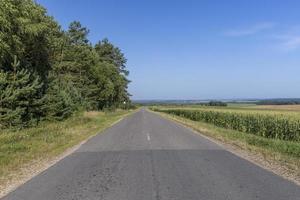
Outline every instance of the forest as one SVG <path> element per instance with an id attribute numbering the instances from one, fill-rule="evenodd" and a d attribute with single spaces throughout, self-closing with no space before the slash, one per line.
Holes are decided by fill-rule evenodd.
<path id="1" fill-rule="evenodd" d="M 74 112 L 84 110 L 113 110 L 117 108 L 127 108 L 130 104 L 130 95 L 127 90 L 129 82 L 128 77 L 129 72 L 126 67 L 126 59 L 120 48 L 111 43 L 108 39 L 104 38 L 94 44 L 88 39 L 89 29 L 77 21 L 70 22 L 68 29 L 64 30 L 53 17 L 48 15 L 46 9 L 32 0 L 0 0 L 0 128 L 9 128 L 16 127 L 21 128 L 35 126 L 42 120 L 62 120 L 71 116 Z"/>

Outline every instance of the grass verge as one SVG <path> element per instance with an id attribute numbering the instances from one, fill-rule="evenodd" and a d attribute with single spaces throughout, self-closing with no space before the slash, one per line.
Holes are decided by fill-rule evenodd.
<path id="1" fill-rule="evenodd" d="M 110 126 L 115 122 L 121 119 L 132 111 L 124 111 L 120 110 L 118 111 L 109 113 L 99 112 L 88 112 L 80 113 L 62 122 L 47 122 L 41 123 L 38 127 L 30 128 L 18 131 L 6 130 L 0 130 L 0 196 L 4 194 L 9 186 L 10 188 L 18 182 L 25 182 L 21 179 L 28 179 L 30 175 L 28 174 L 34 174 L 34 171 L 38 171 L 49 162 L 67 150 Z"/>
<path id="2" fill-rule="evenodd" d="M 166 118 L 173 120 L 193 129 L 197 132 L 225 145 L 229 150 L 257 164 L 274 172 L 275 173 L 295 182 L 295 183 L 300 184 L 300 143 L 298 142 L 285 141 L 273 139 L 269 139 L 254 135 L 232 130 L 218 127 L 211 124 L 195 121 L 190 120 L 185 118 L 165 113 L 155 112 Z"/>

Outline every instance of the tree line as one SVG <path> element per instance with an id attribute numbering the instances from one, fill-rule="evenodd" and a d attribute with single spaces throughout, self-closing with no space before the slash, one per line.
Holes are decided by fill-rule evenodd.
<path id="1" fill-rule="evenodd" d="M 32 0 L 0 0 L 0 128 L 13 127 L 24 127 L 36 125 L 40 120 L 61 120 L 71 116 L 76 110 L 97 110 L 119 108 L 130 103 L 127 87 L 129 83 L 128 76 L 129 72 L 126 68 L 126 59 L 121 50 L 106 39 L 101 40 L 94 45 L 88 40 L 89 30 L 76 21 L 70 23 L 68 30 L 63 30 L 59 24 L 52 17 L 47 14 L 47 10 Z"/>
<path id="2" fill-rule="evenodd" d="M 260 100 L 255 103 L 258 105 L 299 105 L 300 103 L 300 99 L 298 98 L 280 98 L 278 99 L 268 99 Z"/>

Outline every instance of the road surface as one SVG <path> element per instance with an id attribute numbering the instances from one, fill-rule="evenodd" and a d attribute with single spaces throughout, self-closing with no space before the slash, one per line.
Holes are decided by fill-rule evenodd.
<path id="1" fill-rule="evenodd" d="M 300 187 L 229 152 L 212 142 L 177 124 L 145 110 L 141 110 L 118 123 L 90 140 L 75 152 L 59 162 L 6 196 L 2 200 L 203 200 L 248 200 L 252 199 L 273 200 L 283 200 L 300 199 Z"/>

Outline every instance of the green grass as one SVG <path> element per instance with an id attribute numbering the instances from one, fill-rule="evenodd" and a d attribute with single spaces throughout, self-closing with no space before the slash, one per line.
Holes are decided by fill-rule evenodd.
<path id="1" fill-rule="evenodd" d="M 252 152 L 256 154 L 260 154 L 266 161 L 270 162 L 274 162 L 278 164 L 288 170 L 291 174 L 299 179 L 300 177 L 300 142 L 287 141 L 275 139 L 266 138 L 259 136 L 229 129 L 218 127 L 212 124 L 196 121 L 191 120 L 186 118 L 175 115 L 158 112 L 162 115 L 170 119 L 174 120 L 195 130 L 202 134 L 214 139 L 218 140 L 224 143 L 229 144 L 240 149 Z"/>
<path id="2" fill-rule="evenodd" d="M 97 112 L 90 112 L 80 113 L 62 122 L 44 122 L 37 127 L 25 129 L 17 131 L 9 130 L 0 130 L 0 186 L 17 177 L 16 176 L 24 166 L 28 166 L 36 164 L 36 162 L 43 160 L 49 160 L 62 153 L 67 149 L 90 137 L 110 126 L 115 122 L 123 117 L 131 111 L 124 111 L 120 110 L 118 111 L 109 113 Z"/>

